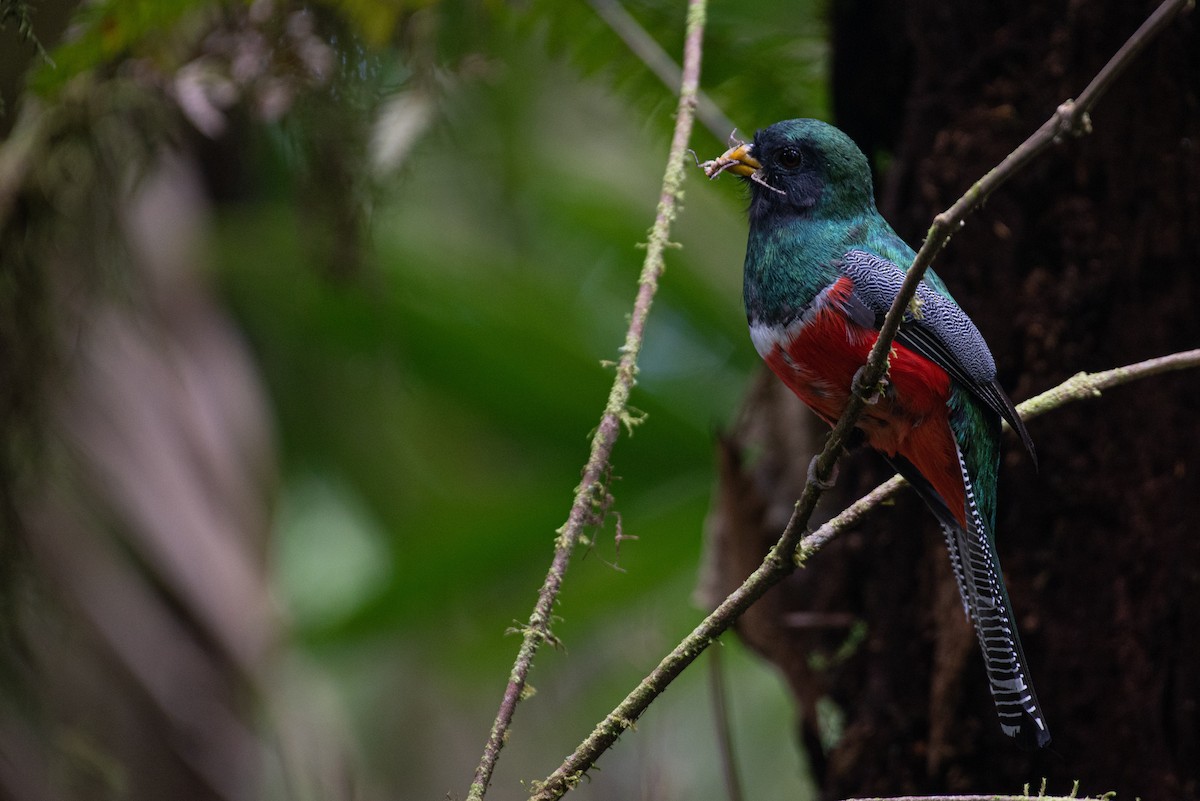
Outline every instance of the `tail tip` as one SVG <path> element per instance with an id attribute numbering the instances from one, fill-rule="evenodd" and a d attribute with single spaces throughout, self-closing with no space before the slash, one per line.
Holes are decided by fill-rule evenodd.
<path id="1" fill-rule="evenodd" d="M 1034 751 L 1046 748 L 1051 741 L 1051 737 L 1043 719 L 1026 715 L 1018 726 L 1006 726 L 1002 727 L 1006 733 L 1014 739 L 1019 748 L 1026 751 Z"/>

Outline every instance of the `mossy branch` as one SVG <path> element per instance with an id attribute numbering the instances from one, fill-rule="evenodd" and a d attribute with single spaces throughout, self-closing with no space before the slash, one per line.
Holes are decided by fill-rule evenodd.
<path id="1" fill-rule="evenodd" d="M 599 425 L 592 437 L 591 450 L 565 524 L 558 530 L 553 559 L 527 626 L 522 629 L 522 640 L 496 717 L 469 790 L 468 801 L 479 801 L 484 797 L 517 706 L 523 695 L 534 655 L 542 642 L 555 640 L 549 630 L 551 614 L 574 549 L 594 515 L 597 499 L 607 498 L 606 480 L 612 451 L 623 424 L 631 429 L 641 418 L 627 403 L 636 379 L 645 326 L 665 266 L 664 253 L 670 246 L 670 228 L 675 218 L 685 175 L 685 157 L 694 121 L 698 94 L 703 31 L 706 14 L 705 0 L 689 0 L 684 58 L 675 126 L 654 224 L 649 234 L 636 297 L 611 389 Z M 632 725 L 634 718 L 612 724 L 621 728 Z M 573 783 L 564 777 L 564 787 Z"/>

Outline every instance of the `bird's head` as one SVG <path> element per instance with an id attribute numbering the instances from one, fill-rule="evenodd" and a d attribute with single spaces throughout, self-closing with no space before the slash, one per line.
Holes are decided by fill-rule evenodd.
<path id="1" fill-rule="evenodd" d="M 872 182 L 867 158 L 848 136 L 835 127 L 815 119 L 795 119 L 777 123 L 758 131 L 752 143 L 735 143 L 721 156 L 702 165 L 710 178 L 728 170 L 748 180 L 751 193 L 751 222 L 792 217 L 834 219 L 854 216 L 874 207 Z"/>

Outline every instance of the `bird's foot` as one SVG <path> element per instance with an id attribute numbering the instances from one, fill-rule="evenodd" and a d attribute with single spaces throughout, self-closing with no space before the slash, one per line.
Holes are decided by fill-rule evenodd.
<path id="1" fill-rule="evenodd" d="M 810 462 L 807 471 L 807 480 L 823 491 L 831 489 L 835 485 L 838 472 L 838 468 L 836 462 L 833 466 L 829 478 L 825 480 L 819 479 L 816 472 L 818 465 L 819 456 L 814 456 Z"/>
<path id="2" fill-rule="evenodd" d="M 865 373 L 868 365 L 863 365 L 856 371 L 852 383 L 853 390 L 861 393 L 865 404 L 874 405 L 884 396 L 889 384 L 886 374 L 874 385 L 867 385 L 865 381 Z"/>

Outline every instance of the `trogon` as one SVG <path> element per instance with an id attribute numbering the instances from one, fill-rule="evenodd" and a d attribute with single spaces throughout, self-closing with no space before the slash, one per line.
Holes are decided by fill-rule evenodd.
<path id="1" fill-rule="evenodd" d="M 727 171 L 743 177 L 749 187 L 749 234 L 744 266 L 744 302 L 753 345 L 775 374 L 819 416 L 832 426 L 846 406 L 856 374 L 862 367 L 915 254 L 876 210 L 868 160 L 851 139 L 835 127 L 814 119 L 782 121 L 757 132 L 752 143 L 735 143 L 724 155 L 703 165 L 710 178 Z M 994 538 L 1002 418 L 1009 422 L 1033 457 L 1030 435 L 997 380 L 995 363 L 984 338 L 935 273 L 928 270 L 909 306 L 891 351 L 883 390 L 858 421 L 860 436 L 910 482 L 941 523 L 965 611 L 973 623 L 1003 732 L 1025 747 L 1044 747 L 1051 739 L 1035 693 L 1000 568 Z"/>

